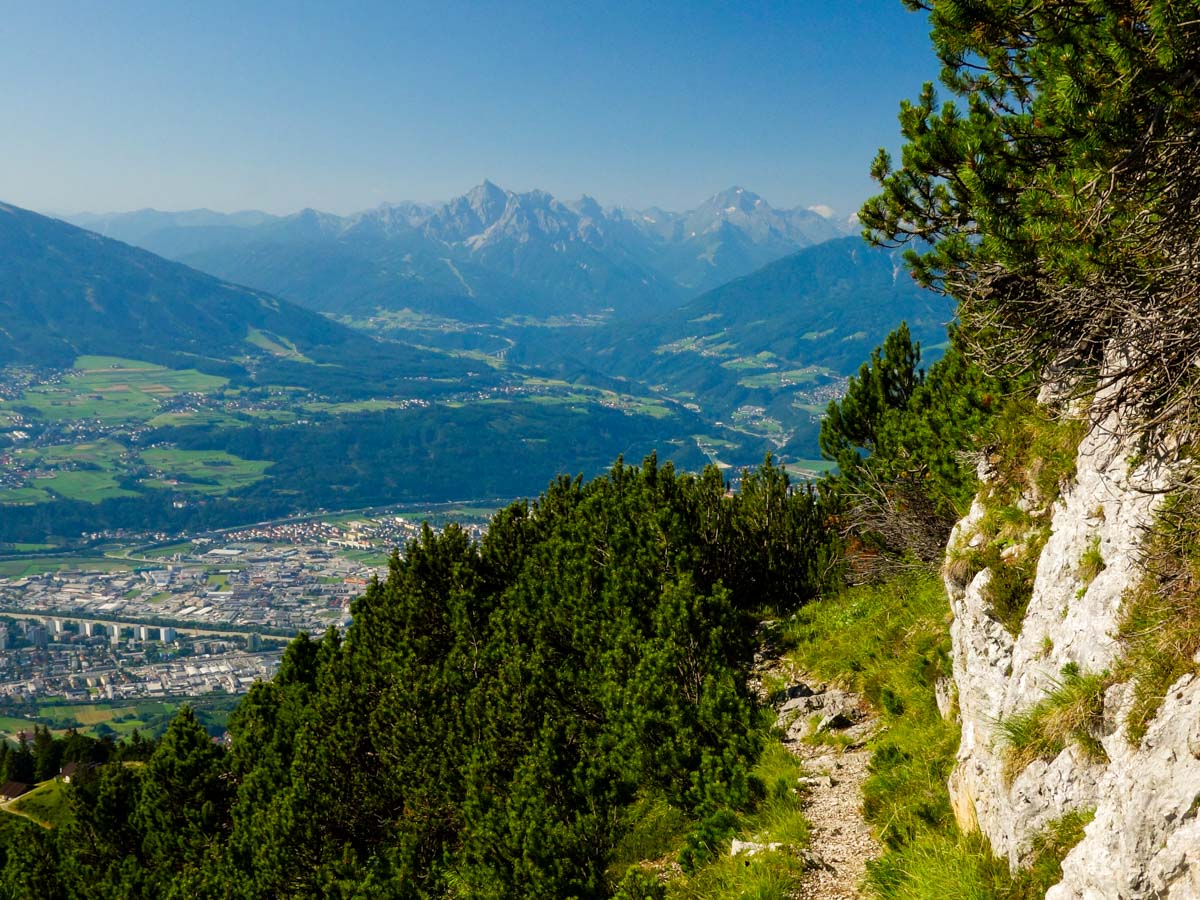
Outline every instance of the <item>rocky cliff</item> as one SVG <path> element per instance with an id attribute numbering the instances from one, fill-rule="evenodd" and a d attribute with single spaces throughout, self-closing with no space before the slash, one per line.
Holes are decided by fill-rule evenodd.
<path id="1" fill-rule="evenodd" d="M 1128 598 L 1145 577 L 1145 545 L 1172 480 L 1169 468 L 1140 454 L 1115 413 L 1090 425 L 1074 455 L 1074 466 L 1051 493 L 1027 483 L 1007 496 L 1012 508 L 1003 509 L 995 481 L 1004 477 L 987 459 L 980 466 L 984 487 L 969 514 L 954 528 L 944 573 L 953 612 L 953 685 L 946 685 L 946 714 L 961 717 L 962 739 L 949 787 L 956 816 L 963 830 L 981 830 L 997 853 L 1019 867 L 1040 837 L 1069 815 L 1088 821 L 1082 838 L 1064 859 L 1062 880 L 1048 898 L 1200 897 L 1200 677 L 1188 673 L 1174 682 L 1143 733 L 1131 735 L 1127 715 L 1135 699 L 1119 634 Z M 1024 563 L 1033 582 L 1024 612 L 1008 618 L 997 613 L 1000 580 L 1015 581 L 1007 567 Z M 1080 715 L 1087 702 L 1081 685 L 1094 691 L 1092 707 Z M 1035 749 L 1022 755 L 1022 740 Z M 1020 522 L 1017 529 L 996 522 Z"/>

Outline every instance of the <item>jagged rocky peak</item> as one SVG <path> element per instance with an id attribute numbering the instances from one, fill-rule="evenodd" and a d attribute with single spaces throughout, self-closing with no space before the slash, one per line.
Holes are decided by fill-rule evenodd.
<path id="1" fill-rule="evenodd" d="M 507 207 L 512 194 L 493 183 L 489 180 L 485 179 L 481 184 L 471 190 L 466 196 L 467 203 L 485 226 L 492 224 L 499 219 Z"/>
<path id="2" fill-rule="evenodd" d="M 591 196 L 584 194 L 580 198 L 574 205 L 574 209 L 581 215 L 594 221 L 599 221 L 607 218 L 603 209 L 597 201 Z"/>
<path id="3" fill-rule="evenodd" d="M 727 214 L 735 212 L 751 213 L 762 208 L 770 209 L 769 205 L 757 194 L 738 186 L 734 186 L 716 194 L 709 200 L 707 205 L 714 207 L 718 212 Z"/>

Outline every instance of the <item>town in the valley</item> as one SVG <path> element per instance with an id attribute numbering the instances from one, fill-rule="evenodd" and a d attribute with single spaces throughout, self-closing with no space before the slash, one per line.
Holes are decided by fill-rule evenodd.
<path id="1" fill-rule="evenodd" d="M 330 628 L 344 629 L 350 622 L 352 600 L 362 594 L 372 579 L 385 574 L 387 555 L 421 533 L 422 521 L 393 514 L 344 521 L 303 520 L 250 527 L 159 547 L 128 549 L 100 560 L 90 559 L 16 577 L 0 577 L 0 705 L 30 705 L 49 698 L 70 703 L 101 703 L 243 694 L 255 681 L 272 677 L 288 640 L 300 633 L 319 636 Z M 481 537 L 484 525 L 468 521 L 462 526 L 475 538 Z"/>

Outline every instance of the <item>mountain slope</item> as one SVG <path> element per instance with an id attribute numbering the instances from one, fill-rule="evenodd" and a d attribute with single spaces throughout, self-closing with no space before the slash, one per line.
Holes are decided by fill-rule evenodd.
<path id="1" fill-rule="evenodd" d="M 766 351 L 784 359 L 800 360 L 845 374 L 853 373 L 886 333 L 901 320 L 907 320 L 915 336 L 928 344 L 944 341 L 944 329 L 952 314 L 952 305 L 936 295 L 918 288 L 904 269 L 898 254 L 872 248 L 856 237 L 827 242 L 799 252 L 709 292 L 631 333 L 622 343 L 629 350 L 654 339 L 659 356 L 688 351 L 663 349 L 693 336 L 711 346 L 718 343 L 731 345 L 727 351 L 704 358 L 727 358 Z"/>
<path id="2" fill-rule="evenodd" d="M 914 338 L 928 348 L 945 341 L 945 327 L 953 315 L 952 303 L 930 292 L 920 290 L 906 273 L 897 254 L 867 246 L 858 238 L 844 238 L 808 248 L 690 301 L 675 310 L 633 323 L 617 323 L 582 334 L 545 333 L 543 340 L 528 340 L 511 354 L 514 360 L 566 371 L 587 368 L 652 389 L 723 421 L 751 418 L 801 455 L 814 455 L 817 417 L 845 380 L 900 321 L 907 321 Z"/>
<path id="3" fill-rule="evenodd" d="M 805 247 L 848 235 L 848 227 L 809 209 L 782 210 L 773 208 L 758 195 L 739 186 L 718 193 L 693 210 L 683 213 L 673 213 L 657 210 L 622 213 L 630 224 L 656 241 L 659 256 L 655 263 L 658 270 L 693 293 L 712 289 Z"/>
<path id="4" fill-rule="evenodd" d="M 332 386 L 347 391 L 370 390 L 374 383 L 466 377 L 467 367 L 458 361 L 399 344 L 380 342 L 278 298 L 222 281 L 125 244 L 13 206 L 0 203 L 0 363 L 69 366 L 79 354 L 110 353 L 162 363 L 259 378 L 286 377 L 290 383 Z"/>

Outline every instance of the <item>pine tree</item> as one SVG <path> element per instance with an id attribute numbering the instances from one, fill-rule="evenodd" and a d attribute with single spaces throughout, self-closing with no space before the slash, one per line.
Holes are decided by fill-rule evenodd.
<path id="1" fill-rule="evenodd" d="M 860 212 L 868 238 L 880 243 L 909 245 L 908 258 L 918 281 L 949 291 L 960 300 L 959 313 L 975 355 L 1000 370 L 1067 367 L 1080 394 L 1105 386 L 1098 396 L 1152 426 L 1168 417 L 1193 424 L 1200 385 L 1191 362 L 1200 325 L 1200 234 L 1196 227 L 1200 190 L 1200 155 L 1195 153 L 1194 123 L 1200 110 L 1200 18 L 1195 0 L 1059 0 L 903 0 L 912 9 L 928 12 L 949 102 L 940 102 L 932 85 L 926 85 L 917 101 L 902 104 L 900 119 L 904 145 L 899 166 L 882 150 L 872 171 L 882 190 Z"/>

